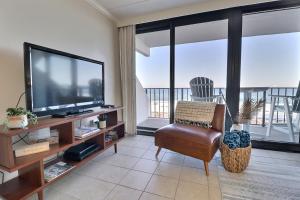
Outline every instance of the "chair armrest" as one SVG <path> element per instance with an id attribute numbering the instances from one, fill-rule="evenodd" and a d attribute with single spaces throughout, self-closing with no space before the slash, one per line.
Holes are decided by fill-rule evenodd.
<path id="1" fill-rule="evenodd" d="M 194 99 L 202 100 L 213 99 L 220 97 L 222 97 L 222 95 L 215 95 L 208 97 L 202 97 L 192 96 L 191 94 L 191 98 Z"/>
<path id="2" fill-rule="evenodd" d="M 214 117 L 212 123 L 212 127 L 216 130 L 221 132 L 224 133 L 224 129 L 225 113 L 225 105 L 223 104 L 217 104 L 215 110 Z"/>
<path id="3" fill-rule="evenodd" d="M 269 95 L 270 97 L 283 98 L 287 98 L 296 99 L 300 99 L 299 97 L 294 96 L 280 95 Z"/>

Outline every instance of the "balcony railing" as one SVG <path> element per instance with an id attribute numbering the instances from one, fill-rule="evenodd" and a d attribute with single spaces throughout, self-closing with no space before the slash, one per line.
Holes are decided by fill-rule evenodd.
<path id="1" fill-rule="evenodd" d="M 295 96 L 297 88 L 289 87 L 276 87 L 268 88 L 265 90 L 259 90 L 259 87 L 254 87 L 252 88 L 241 88 L 241 91 L 252 91 L 250 92 L 240 92 L 240 106 L 244 100 L 249 97 L 255 101 L 257 101 L 261 99 L 265 99 L 265 105 L 260 111 L 255 114 L 251 122 L 252 125 L 260 125 L 265 126 L 266 122 L 269 118 L 271 99 L 271 95 Z M 169 88 L 145 88 L 145 91 L 148 97 L 149 101 L 150 117 L 157 118 L 169 118 L 169 112 L 170 108 L 169 99 L 169 95 L 170 93 Z M 182 100 L 187 101 L 191 101 L 191 92 L 190 88 L 175 88 L 175 106 L 177 102 Z M 274 123 L 281 124 L 286 123 L 286 115 L 282 112 L 276 111 L 274 115 Z M 226 92 L 225 88 L 214 88 L 214 94 L 217 95 L 223 93 L 226 97 L 225 92 Z M 276 102 L 277 105 L 283 105 L 282 99 Z"/>

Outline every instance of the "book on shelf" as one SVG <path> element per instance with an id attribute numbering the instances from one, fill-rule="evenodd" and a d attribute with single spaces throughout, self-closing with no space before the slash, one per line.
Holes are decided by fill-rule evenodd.
<path id="1" fill-rule="evenodd" d="M 44 173 L 44 177 L 46 182 L 49 182 L 54 179 L 58 177 L 71 170 L 74 166 L 64 162 L 60 161 L 61 162 L 58 162 L 45 168 Z"/>
<path id="2" fill-rule="evenodd" d="M 24 156 L 32 154 L 39 153 L 44 151 L 48 151 L 49 149 L 49 141 L 45 141 L 47 142 L 43 142 L 32 144 L 31 144 L 17 148 L 16 150 L 15 148 L 15 156 L 18 157 Z"/>
<path id="3" fill-rule="evenodd" d="M 106 137 L 111 139 L 113 141 L 118 140 L 118 136 L 117 131 L 111 131 L 107 133 L 106 132 Z"/>
<path id="4" fill-rule="evenodd" d="M 75 138 L 80 139 L 82 139 L 89 136 L 94 134 L 100 131 L 101 130 L 95 127 L 79 127 L 75 129 Z"/>
<path id="5" fill-rule="evenodd" d="M 45 129 L 40 129 L 36 131 L 30 132 L 30 134 L 28 136 L 28 142 L 29 144 L 33 144 L 43 142 L 49 141 L 50 145 L 54 144 L 58 144 L 59 142 L 59 131 L 56 129 L 44 128 Z"/>

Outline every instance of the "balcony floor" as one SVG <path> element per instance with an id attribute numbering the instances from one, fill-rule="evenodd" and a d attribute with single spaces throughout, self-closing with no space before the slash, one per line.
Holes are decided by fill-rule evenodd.
<path id="1" fill-rule="evenodd" d="M 289 142 L 289 137 L 287 133 L 287 126 L 280 125 L 281 128 L 286 130 L 285 132 L 282 132 L 275 129 L 273 129 L 270 136 L 268 137 L 265 136 L 267 130 L 267 126 L 263 127 L 259 125 L 251 125 L 250 128 L 251 135 L 252 139 L 259 140 L 268 141 L 285 142 Z M 156 129 L 160 128 L 169 124 L 169 119 L 157 118 L 149 118 L 144 121 L 138 124 L 138 131 L 141 133 L 145 131 L 148 133 L 147 135 L 152 134 L 153 136 L 153 130 Z M 298 144 L 299 140 L 299 131 L 295 136 L 295 140 Z M 276 126 L 274 127 L 278 127 L 280 126 Z"/>

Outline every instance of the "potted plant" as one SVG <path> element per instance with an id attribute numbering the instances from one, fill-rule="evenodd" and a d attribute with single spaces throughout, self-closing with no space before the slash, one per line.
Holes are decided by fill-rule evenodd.
<path id="1" fill-rule="evenodd" d="M 229 110 L 227 107 L 228 112 L 233 124 L 229 132 L 225 132 L 223 139 L 221 141 L 221 147 L 220 149 L 221 153 L 221 157 L 224 168 L 228 171 L 236 173 L 240 173 L 246 169 L 249 163 L 251 155 L 251 140 L 249 130 L 249 125 L 253 115 L 255 113 L 263 106 L 264 102 L 262 99 L 257 102 L 251 99 L 246 99 L 248 100 L 244 101 L 240 109 L 240 112 L 235 116 L 233 120 Z"/>
<path id="2" fill-rule="evenodd" d="M 264 100 L 255 101 L 252 99 L 248 99 L 244 101 L 240 109 L 238 110 L 240 110 L 236 117 L 232 120 L 233 122 L 233 124 L 230 130 L 239 130 L 239 131 L 243 130 L 249 132 L 249 127 L 252 117 L 259 109 L 263 107 L 264 103 Z"/>
<path id="3" fill-rule="evenodd" d="M 22 107 L 16 107 L 14 108 L 9 108 L 6 110 L 7 118 L 6 126 L 9 128 L 13 129 L 14 128 L 22 128 L 26 127 L 29 123 L 36 124 L 37 122 L 37 116 L 34 114 L 28 111 Z"/>
<path id="4" fill-rule="evenodd" d="M 98 116 L 98 120 L 99 120 L 98 124 L 98 128 L 102 129 L 107 127 L 106 126 L 107 116 L 105 114 L 101 114 L 103 115 Z"/>

